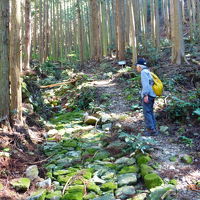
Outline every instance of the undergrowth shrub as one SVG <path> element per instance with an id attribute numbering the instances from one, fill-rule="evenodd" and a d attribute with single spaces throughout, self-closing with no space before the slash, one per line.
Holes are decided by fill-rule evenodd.
<path id="1" fill-rule="evenodd" d="M 124 132 L 122 132 L 119 134 L 119 138 L 123 139 L 127 144 L 128 146 L 128 148 L 126 148 L 126 152 L 134 152 L 138 150 L 144 153 L 146 150 L 150 149 L 153 144 L 155 144 L 155 140 L 154 140 L 150 138 L 142 137 L 139 133 L 138 135 L 134 135 L 128 134 Z"/>

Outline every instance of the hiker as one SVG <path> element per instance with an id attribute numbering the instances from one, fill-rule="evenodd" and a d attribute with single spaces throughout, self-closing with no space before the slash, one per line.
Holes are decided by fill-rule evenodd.
<path id="1" fill-rule="evenodd" d="M 137 72 L 141 73 L 141 77 L 142 89 L 141 93 L 143 110 L 144 118 L 145 119 L 146 131 L 144 134 L 146 136 L 150 136 L 157 135 L 158 133 L 156 129 L 156 122 L 153 110 L 154 103 L 156 95 L 153 90 L 152 87 L 152 86 L 154 82 L 149 70 L 147 66 L 146 60 L 142 58 L 140 58 L 136 64 L 136 68 Z"/>

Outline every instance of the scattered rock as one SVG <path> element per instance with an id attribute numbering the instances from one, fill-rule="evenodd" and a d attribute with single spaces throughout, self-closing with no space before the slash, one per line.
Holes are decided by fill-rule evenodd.
<path id="1" fill-rule="evenodd" d="M 135 193 L 135 188 L 132 186 L 126 186 L 122 187 L 116 190 L 115 194 L 117 197 L 118 198 L 122 199 L 120 200 L 127 199 L 129 197 L 133 196 Z"/>
<path id="2" fill-rule="evenodd" d="M 97 193 L 99 195 L 103 194 L 102 193 L 99 186 L 98 186 L 94 183 L 93 182 L 89 182 L 86 187 L 87 187 L 87 189 L 90 193 L 90 191 L 93 192 Z"/>
<path id="3" fill-rule="evenodd" d="M 138 173 L 139 171 L 139 170 L 138 166 L 134 165 L 132 166 L 124 166 L 119 172 L 119 174 L 135 173 Z"/>
<path id="4" fill-rule="evenodd" d="M 107 123 L 109 124 L 103 124 L 102 126 L 102 130 L 106 131 L 110 131 L 112 127 L 112 123 Z"/>
<path id="5" fill-rule="evenodd" d="M 168 131 L 169 127 L 167 126 L 160 126 L 160 132 L 164 133 L 168 133 Z"/>
<path id="6" fill-rule="evenodd" d="M 168 159 L 172 162 L 176 162 L 177 160 L 177 156 L 172 156 Z"/>
<path id="7" fill-rule="evenodd" d="M 44 188 L 42 189 L 49 188 L 50 188 L 52 183 L 52 182 L 51 178 L 47 178 L 49 179 L 36 183 L 36 186 L 39 188 Z"/>
<path id="8" fill-rule="evenodd" d="M 140 167 L 140 173 L 142 177 L 143 177 L 148 174 L 152 173 L 154 171 L 152 167 L 148 166 L 149 165 L 142 164 Z"/>
<path id="9" fill-rule="evenodd" d="M 96 125 L 98 123 L 99 119 L 95 117 L 91 116 L 85 116 L 84 121 L 85 124 L 90 125 Z"/>
<path id="10" fill-rule="evenodd" d="M 16 179 L 13 179 L 10 183 L 15 189 L 16 191 L 23 192 L 29 189 L 30 185 L 31 182 L 29 178 L 20 178 Z"/>
<path id="11" fill-rule="evenodd" d="M 47 134 L 48 137 L 52 137 L 56 135 L 58 135 L 58 130 L 54 129 L 52 129 L 48 131 Z"/>
<path id="12" fill-rule="evenodd" d="M 46 195 L 45 199 L 50 200 L 60 200 L 62 196 L 62 195 L 61 191 L 56 191 L 52 192 L 47 195 Z"/>
<path id="13" fill-rule="evenodd" d="M 138 157 L 136 158 L 138 166 L 143 165 L 141 164 L 146 164 L 152 159 L 147 155 L 138 155 L 140 156 L 136 156 Z"/>
<path id="14" fill-rule="evenodd" d="M 113 182 L 108 182 L 103 184 L 102 183 L 101 190 L 104 191 L 108 191 L 112 190 L 117 189 L 117 184 Z"/>
<path id="15" fill-rule="evenodd" d="M 115 198 L 113 194 L 106 194 L 106 195 L 99 197 L 98 197 L 92 200 L 115 200 Z"/>
<path id="16" fill-rule="evenodd" d="M 169 191 L 172 190 L 172 191 L 174 190 L 174 186 L 169 185 L 166 185 L 162 186 L 156 187 L 150 190 L 151 192 L 152 193 L 148 196 L 147 200 L 160 200 L 163 196 L 165 194 Z M 166 195 L 165 200 L 166 198 L 166 197 L 169 195 Z"/>
<path id="17" fill-rule="evenodd" d="M 183 155 L 185 156 L 181 157 L 181 159 L 184 163 L 188 164 L 192 164 L 193 162 L 193 158 L 192 157 L 188 155 Z"/>
<path id="18" fill-rule="evenodd" d="M 84 186 L 82 185 L 76 185 L 74 186 L 70 186 L 65 194 L 62 198 L 66 200 L 82 200 L 84 195 Z"/>
<path id="19" fill-rule="evenodd" d="M 179 182 L 175 179 L 171 179 L 169 182 L 169 184 L 173 185 L 177 185 L 178 183 Z"/>
<path id="20" fill-rule="evenodd" d="M 119 186 L 127 185 L 131 184 L 135 184 L 137 181 L 137 177 L 135 173 L 126 173 L 128 174 L 123 174 L 118 176 L 118 182 Z"/>
<path id="21" fill-rule="evenodd" d="M 0 183 L 0 191 L 3 190 L 4 187 L 2 183 Z"/>
<path id="22" fill-rule="evenodd" d="M 25 173 L 27 178 L 31 179 L 32 180 L 36 179 L 37 178 L 38 178 L 39 171 L 37 165 L 34 165 L 30 166 L 27 168 Z"/>
<path id="23" fill-rule="evenodd" d="M 135 163 L 137 161 L 133 158 L 123 157 L 120 158 L 115 161 L 115 164 L 122 164 L 131 165 Z"/>
<path id="24" fill-rule="evenodd" d="M 93 192 L 91 192 L 89 193 L 82 198 L 85 200 L 90 200 L 96 198 L 97 195 Z"/>
<path id="25" fill-rule="evenodd" d="M 139 193 L 141 194 L 137 194 L 130 200 L 145 200 L 147 196 L 147 193 Z"/>
<path id="26" fill-rule="evenodd" d="M 46 192 L 46 190 L 45 189 L 41 189 L 31 194 L 32 195 L 25 200 L 45 200 Z"/>
<path id="27" fill-rule="evenodd" d="M 160 176 L 156 175 L 158 174 L 152 173 L 150 174 L 145 175 L 144 179 L 145 185 L 148 189 L 155 188 L 153 187 L 160 186 L 164 183 Z"/>

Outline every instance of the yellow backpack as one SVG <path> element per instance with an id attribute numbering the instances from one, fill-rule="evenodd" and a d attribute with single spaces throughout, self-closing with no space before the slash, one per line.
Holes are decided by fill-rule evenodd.
<path id="1" fill-rule="evenodd" d="M 157 96 L 161 96 L 163 91 L 163 84 L 161 80 L 159 79 L 157 75 L 152 72 L 150 72 L 153 79 L 154 83 L 152 87 L 154 92 Z"/>

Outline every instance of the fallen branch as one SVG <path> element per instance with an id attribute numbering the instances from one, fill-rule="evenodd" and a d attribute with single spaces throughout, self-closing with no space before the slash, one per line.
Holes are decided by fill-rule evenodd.
<path id="1" fill-rule="evenodd" d="M 52 155 L 47 158 L 40 161 L 39 161 L 32 163 L 27 163 L 31 165 L 40 164 L 47 161 L 48 160 L 56 154 L 54 154 Z"/>
<path id="2" fill-rule="evenodd" d="M 50 88 L 52 88 L 58 86 L 70 84 L 74 84 L 77 80 L 80 80 L 78 78 L 68 81 L 63 82 L 54 84 L 44 86 L 40 86 L 41 89 Z"/>
<path id="3" fill-rule="evenodd" d="M 200 61 L 194 60 L 196 59 L 191 59 L 191 61 L 195 64 L 199 65 L 200 67 Z"/>

